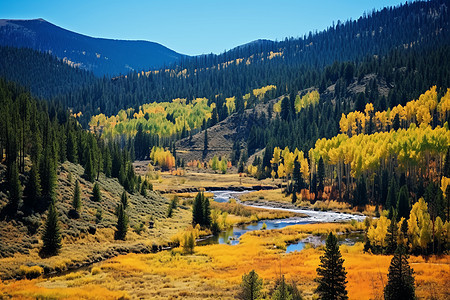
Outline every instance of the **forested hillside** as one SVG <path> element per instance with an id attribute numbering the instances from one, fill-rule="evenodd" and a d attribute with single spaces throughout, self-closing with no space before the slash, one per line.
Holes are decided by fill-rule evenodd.
<path id="1" fill-rule="evenodd" d="M 153 101 L 159 102 L 179 98 L 193 99 L 205 97 L 217 103 L 218 109 L 225 101 L 225 97 L 242 96 L 254 89 L 269 85 L 277 86 L 276 96 L 293 93 L 314 86 L 322 91 L 341 77 L 347 81 L 351 78 L 368 72 L 355 72 L 356 67 L 368 60 L 374 68 L 381 68 L 380 61 L 387 55 L 392 58 L 399 57 L 414 57 L 416 53 L 438 49 L 449 43 L 449 34 L 448 1 L 442 0 L 425 2 L 416 2 L 371 13 L 353 21 L 339 22 L 325 31 L 310 34 L 299 39 L 289 39 L 280 42 L 260 41 L 236 48 L 220 55 L 212 55 L 187 58 L 170 67 L 149 72 L 132 72 L 124 76 L 111 79 L 106 78 L 93 81 L 79 90 L 57 97 L 58 101 L 75 112 L 82 111 L 84 116 L 81 123 L 86 127 L 92 115 L 102 113 L 108 116 L 115 114 L 121 109 L 133 108 L 137 111 L 139 105 Z M 344 77 L 344 70 L 330 68 L 324 71 L 324 67 L 332 65 L 336 61 L 341 63 L 347 61 L 351 62 Z M 406 95 L 407 98 L 417 97 L 423 90 L 436 83 L 425 83 L 422 88 Z M 26 73 L 24 69 L 16 69 L 11 72 Z M 401 68 L 405 67 L 416 68 L 413 64 L 408 65 L 402 64 Z M 42 77 L 55 78 L 50 74 L 41 74 Z M 445 74 L 435 77 L 446 79 Z"/>

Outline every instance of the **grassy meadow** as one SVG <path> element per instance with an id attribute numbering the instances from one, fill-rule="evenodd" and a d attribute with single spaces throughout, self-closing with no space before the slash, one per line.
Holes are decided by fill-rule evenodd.
<path id="1" fill-rule="evenodd" d="M 291 226 L 280 230 L 256 231 L 243 235 L 240 244 L 235 246 L 221 245 L 197 246 L 193 255 L 184 255 L 180 248 L 153 254 L 131 254 L 119 256 L 97 264 L 90 268 L 77 272 L 45 279 L 40 278 L 31 280 L 7 281 L 0 284 L 0 295 L 21 299 L 49 298 L 80 299 L 138 299 L 232 299 L 236 296 L 242 275 L 254 268 L 264 280 L 264 293 L 268 295 L 280 273 L 285 274 L 288 281 L 294 280 L 307 299 L 314 299 L 316 270 L 323 247 L 314 248 L 308 247 L 302 251 L 286 254 L 285 249 L 287 243 L 296 241 L 310 235 L 320 235 L 331 231 L 339 233 L 360 229 L 361 224 L 314 224 Z M 388 256 L 363 253 L 363 245 L 359 242 L 353 246 L 340 246 L 345 261 L 344 265 L 347 271 L 348 289 L 350 299 L 382 299 L 382 287 L 386 284 L 388 267 L 392 257 Z M 450 262 L 448 256 L 439 257 L 433 256 L 426 258 L 412 256 L 409 260 L 415 271 L 417 296 L 426 299 L 445 299 L 448 295 L 447 281 L 450 275 Z"/>

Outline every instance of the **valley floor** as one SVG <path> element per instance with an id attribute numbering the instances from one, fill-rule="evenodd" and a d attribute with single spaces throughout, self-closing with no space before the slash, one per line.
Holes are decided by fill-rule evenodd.
<path id="1" fill-rule="evenodd" d="M 295 281 L 306 299 L 314 299 L 313 293 L 316 286 L 316 269 L 319 263 L 319 258 L 323 253 L 323 246 L 314 247 L 309 245 L 299 252 L 286 253 L 287 245 L 310 236 L 324 235 L 331 231 L 339 234 L 362 229 L 363 223 L 329 223 L 297 225 L 275 230 L 258 230 L 246 233 L 242 236 L 238 245 L 218 245 L 196 246 L 193 254 L 184 254 L 181 247 L 152 254 L 132 254 L 120 255 L 75 271 L 50 277 L 41 277 L 30 280 L 8 280 L 0 282 L 0 299 L 34 299 L 38 298 L 63 299 L 234 299 L 238 293 L 242 275 L 254 269 L 264 279 L 264 294 L 269 297 L 280 274 L 284 274 L 288 281 Z M 387 282 L 387 273 L 392 256 L 363 253 L 363 243 L 357 243 L 352 246 L 342 245 L 340 249 L 345 260 L 344 265 L 347 273 L 349 299 L 383 299 L 383 287 Z M 411 256 L 409 261 L 415 272 L 416 290 L 418 297 L 422 299 L 449 299 L 450 255 L 426 257 Z M 225 187 L 234 186 L 246 185 L 250 186 L 262 184 L 251 178 L 241 178 L 236 174 L 214 174 L 198 172 L 193 172 L 183 176 L 174 176 L 163 172 L 158 179 L 153 180 L 154 190 L 171 191 L 166 197 L 171 197 L 175 190 L 190 188 L 198 189 L 207 186 Z M 189 223 L 191 213 L 189 209 L 177 208 L 174 218 L 162 220 L 157 228 L 165 228 L 164 235 L 177 232 Z M 241 200 L 260 201 L 268 200 L 289 203 L 281 194 L 279 189 L 250 193 Z M 86 239 L 78 246 L 74 243 L 64 247 L 61 255 L 50 259 L 55 264 L 79 252 L 75 247 L 97 247 L 101 244 Z M 3 258 L 0 263 L 19 266 L 39 257 L 31 255 L 17 255 L 12 258 Z M 139 241 L 139 236 L 130 230 L 132 241 Z M 261 209 L 254 209 L 252 215 L 264 215 Z M 185 193 L 179 196 L 192 196 L 196 193 Z M 264 185 L 278 184 L 268 180 Z M 339 206 L 329 208 L 339 210 Z"/>
<path id="2" fill-rule="evenodd" d="M 316 285 L 314 281 L 320 256 L 323 252 L 322 248 L 308 248 L 298 252 L 285 254 L 286 243 L 300 239 L 310 234 L 321 234 L 329 231 L 342 232 L 356 229 L 351 224 L 315 224 L 291 226 L 280 230 L 262 231 L 255 231 L 242 236 L 240 245 L 213 245 L 196 247 L 194 255 L 183 255 L 180 249 L 151 254 L 131 254 L 120 256 L 98 264 L 89 269 L 47 279 L 40 279 L 3 282 L 0 286 L 0 296 L 26 299 L 30 298 L 105 299 L 117 298 L 148 299 L 234 299 L 238 291 L 242 275 L 253 269 L 264 279 L 264 293 L 269 294 L 281 272 L 289 281 L 295 280 L 306 298 L 311 299 Z M 344 265 L 348 273 L 348 290 L 350 299 L 382 299 L 382 290 L 387 281 L 387 273 L 391 256 L 365 254 L 361 242 L 351 246 L 340 246 L 345 261 Z M 450 273 L 450 256 L 424 258 L 412 256 L 409 261 L 415 272 L 417 295 L 421 298 L 448 299 L 450 293 L 447 283 Z"/>

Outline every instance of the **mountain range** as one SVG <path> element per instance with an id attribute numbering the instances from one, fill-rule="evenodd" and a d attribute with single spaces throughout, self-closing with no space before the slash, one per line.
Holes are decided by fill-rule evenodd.
<path id="1" fill-rule="evenodd" d="M 93 72 L 96 76 L 126 74 L 131 71 L 155 69 L 174 63 L 184 56 L 160 44 L 147 41 L 135 41 L 95 38 L 73 32 L 57 26 L 43 19 L 23 20 L 16 20 L 0 19 L 0 45 L 7 46 L 30 48 L 43 52 L 51 53 L 68 64 Z"/>

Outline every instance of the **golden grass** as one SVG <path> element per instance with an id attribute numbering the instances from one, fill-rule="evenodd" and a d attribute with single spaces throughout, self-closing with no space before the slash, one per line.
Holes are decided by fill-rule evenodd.
<path id="1" fill-rule="evenodd" d="M 170 190 L 177 190 L 185 188 L 223 187 L 235 186 L 248 187 L 263 185 L 274 185 L 282 182 L 278 180 L 267 179 L 260 181 L 252 177 L 240 177 L 239 174 L 233 173 L 222 174 L 205 171 L 200 171 L 194 168 L 194 169 L 187 167 L 184 176 L 174 176 L 169 172 L 161 172 L 159 180 L 153 180 L 151 181 L 155 190 L 161 191 Z"/>
<path id="2" fill-rule="evenodd" d="M 178 249 L 152 254 L 130 254 L 114 258 L 100 264 L 91 272 L 80 273 L 53 278 L 50 283 L 40 279 L 30 281 L 26 280 L 0 284 L 0 293 L 26 298 L 39 295 L 58 298 L 84 297 L 102 299 L 114 298 L 120 295 L 119 289 L 133 298 L 174 299 L 196 299 L 201 298 L 218 299 L 234 299 L 243 274 L 253 269 L 264 279 L 266 291 L 271 289 L 280 271 L 290 280 L 296 280 L 307 299 L 311 299 L 316 285 L 314 281 L 320 256 L 323 252 L 322 247 L 315 249 L 310 247 L 299 252 L 285 254 L 283 248 L 287 243 L 303 238 L 311 234 L 325 234 L 329 232 L 344 232 L 359 229 L 350 224 L 334 224 L 318 224 L 296 225 L 277 230 L 263 230 L 250 232 L 241 237 L 241 243 L 235 246 L 225 245 L 213 245 L 196 247 L 194 255 L 182 255 L 182 250 Z M 341 246 L 348 283 L 347 287 L 350 299 L 381 299 L 383 287 L 387 282 L 387 273 L 392 256 L 373 255 L 362 252 L 363 246 L 360 242 L 353 246 Z M 415 271 L 417 296 L 424 298 L 433 296 L 437 299 L 445 299 L 448 295 L 447 281 L 450 275 L 450 256 L 432 256 L 426 259 L 422 257 L 411 257 L 409 261 Z"/>
<path id="3" fill-rule="evenodd" d="M 67 285 L 55 286 L 51 288 L 41 287 L 37 280 L 22 280 L 6 283 L 0 283 L 0 297 L 4 297 L 8 299 L 10 297 L 14 299 L 118 299 L 122 297 L 125 299 L 128 298 L 127 293 L 122 291 L 114 291 L 98 285 L 92 284 L 85 285 L 81 287 L 67 287 Z"/>

